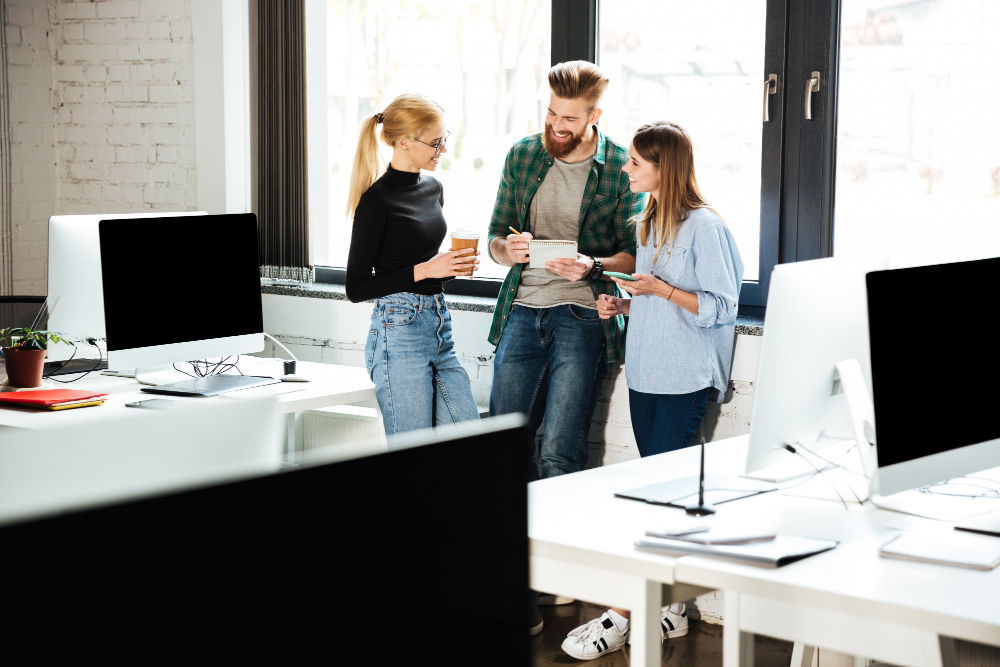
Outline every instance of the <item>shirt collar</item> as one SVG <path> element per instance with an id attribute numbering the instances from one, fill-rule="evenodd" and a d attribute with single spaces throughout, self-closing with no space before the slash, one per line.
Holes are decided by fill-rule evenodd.
<path id="1" fill-rule="evenodd" d="M 605 164 L 606 158 L 605 154 L 606 150 L 606 138 L 597 125 L 593 125 L 593 129 L 597 132 L 597 145 L 594 157 L 594 160 L 601 164 Z"/>
<path id="2" fill-rule="evenodd" d="M 385 176 L 387 182 L 398 185 L 409 185 L 416 184 L 420 178 L 420 172 L 414 172 L 400 171 L 393 168 L 390 164 L 387 168 Z"/>

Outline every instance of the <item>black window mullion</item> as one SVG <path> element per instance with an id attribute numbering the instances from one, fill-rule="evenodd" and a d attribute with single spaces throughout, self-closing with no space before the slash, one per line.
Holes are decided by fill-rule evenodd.
<path id="1" fill-rule="evenodd" d="M 574 60 L 585 60 L 596 64 L 598 60 L 599 46 L 599 0 L 552 0 L 551 65 Z"/>
<path id="2" fill-rule="evenodd" d="M 762 124 L 761 189 L 759 257 L 759 277 L 757 281 L 746 281 L 742 287 L 740 299 L 740 315 L 762 315 L 768 292 L 771 270 L 780 260 L 779 255 L 781 226 L 785 120 L 787 101 L 787 68 L 786 63 L 788 55 L 788 0 L 769 0 L 767 7 L 766 32 L 764 67 L 765 78 L 774 73 L 777 77 L 776 90 L 769 100 L 769 121 Z"/>
<path id="3" fill-rule="evenodd" d="M 839 0 L 789 0 L 788 34 L 792 40 L 789 45 L 784 153 L 783 206 L 781 228 L 780 259 L 781 263 L 829 257 L 832 253 L 832 216 L 834 181 L 835 134 Z M 820 72 L 820 91 L 812 93 L 812 120 L 805 120 L 805 94 L 813 71 Z"/>

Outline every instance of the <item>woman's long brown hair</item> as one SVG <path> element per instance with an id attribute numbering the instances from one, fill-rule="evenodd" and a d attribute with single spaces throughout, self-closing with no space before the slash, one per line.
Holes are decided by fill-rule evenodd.
<path id="1" fill-rule="evenodd" d="M 659 186 L 638 218 L 640 225 L 639 237 L 643 246 L 647 245 L 652 231 L 654 245 L 657 249 L 654 258 L 655 262 L 664 246 L 673 244 L 680 224 L 687 219 L 691 211 L 697 208 L 710 208 L 700 192 L 695 173 L 692 142 L 686 131 L 676 124 L 665 121 L 659 121 L 641 126 L 631 141 L 639 156 L 656 166 L 659 172 Z"/>

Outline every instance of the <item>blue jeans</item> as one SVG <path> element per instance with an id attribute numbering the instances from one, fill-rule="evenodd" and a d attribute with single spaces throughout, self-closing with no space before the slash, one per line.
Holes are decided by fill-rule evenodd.
<path id="1" fill-rule="evenodd" d="M 480 418 L 468 375 L 455 354 L 450 313 L 445 304 L 443 294 L 426 296 L 409 293 L 397 293 L 376 300 L 365 348 L 366 367 L 376 387 L 376 397 L 381 410 L 387 436 L 424 428 Z"/>
<path id="2" fill-rule="evenodd" d="M 639 392 L 629 389 L 629 400 L 632 425 L 639 452 L 642 457 L 650 456 L 687 447 L 696 433 L 706 410 L 710 387 L 687 394 L 654 394 Z"/>
<path id="3" fill-rule="evenodd" d="M 547 308 L 514 306 L 511 310 L 495 355 L 489 415 L 523 413 L 528 419 L 529 480 L 538 479 L 538 472 L 529 460 L 534 450 L 534 434 L 544 420 L 544 433 L 541 445 L 541 477 L 546 478 L 582 470 L 588 458 L 587 439 L 597 400 L 606 372 L 604 330 L 596 310 L 570 305 Z"/>

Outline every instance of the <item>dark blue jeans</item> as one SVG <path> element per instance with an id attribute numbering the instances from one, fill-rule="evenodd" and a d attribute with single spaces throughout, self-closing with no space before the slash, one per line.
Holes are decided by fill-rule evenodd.
<path id="1" fill-rule="evenodd" d="M 529 480 L 538 479 L 538 474 L 529 460 L 534 448 L 534 435 L 540 424 L 545 423 L 541 447 L 541 478 L 547 478 L 582 470 L 588 457 L 587 437 L 606 370 L 604 330 L 596 310 L 570 305 L 547 308 L 512 307 L 495 355 L 490 404 L 490 416 L 522 412 L 528 419 Z"/>
<path id="2" fill-rule="evenodd" d="M 642 457 L 650 456 L 687 447 L 696 433 L 706 410 L 710 388 L 706 388 L 687 394 L 654 394 L 639 392 L 629 389 L 629 400 L 632 425 L 639 452 Z"/>

